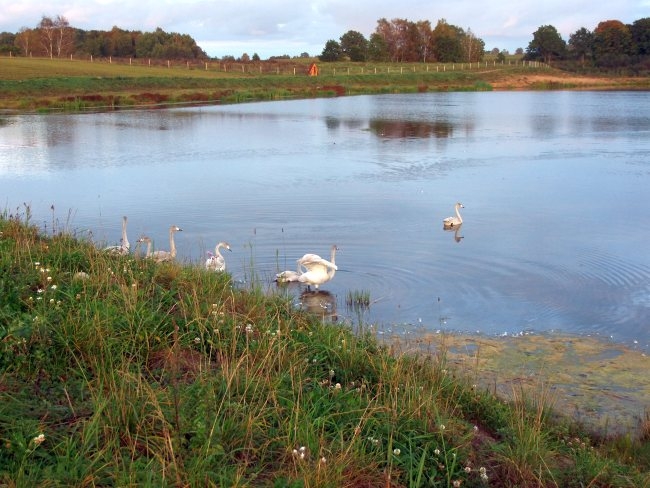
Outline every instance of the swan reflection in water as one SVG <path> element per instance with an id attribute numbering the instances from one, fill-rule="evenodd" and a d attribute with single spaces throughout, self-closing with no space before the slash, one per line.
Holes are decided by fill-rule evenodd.
<path id="1" fill-rule="evenodd" d="M 337 321 L 338 317 L 337 315 L 336 298 L 337 297 L 330 292 L 325 290 L 314 291 L 306 290 L 300 294 L 300 307 L 307 312 L 318 316 L 323 319 L 327 319 L 333 321 Z"/>
<path id="2" fill-rule="evenodd" d="M 456 243 L 460 243 L 464 236 L 460 235 L 460 232 L 462 228 L 462 224 L 461 224 L 457 226 L 452 228 L 452 227 L 443 226 L 443 230 L 446 232 L 454 232 L 454 239 Z"/>

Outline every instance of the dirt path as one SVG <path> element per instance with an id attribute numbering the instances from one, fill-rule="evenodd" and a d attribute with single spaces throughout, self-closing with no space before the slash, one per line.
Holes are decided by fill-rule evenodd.
<path id="1" fill-rule="evenodd" d="M 554 87 L 560 88 L 583 89 L 598 89 L 602 90 L 611 89 L 623 89 L 630 88 L 635 80 L 631 78 L 616 78 L 616 79 L 600 77 L 576 76 L 569 74 L 535 74 L 516 76 L 511 76 L 501 79 L 490 80 L 490 83 L 494 90 L 525 90 L 538 89 Z"/>

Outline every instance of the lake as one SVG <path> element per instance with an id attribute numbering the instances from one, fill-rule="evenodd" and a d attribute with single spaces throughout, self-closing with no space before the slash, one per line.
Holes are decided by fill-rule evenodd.
<path id="1" fill-rule="evenodd" d="M 33 222 L 48 231 L 65 229 L 103 245 L 120 243 L 122 215 L 128 216 L 128 234 L 132 249 L 139 235 L 149 234 L 158 249 L 169 249 L 168 227 L 174 223 L 184 230 L 176 235 L 179 261 L 201 265 L 217 241 L 228 240 L 227 268 L 241 287 L 256 281 L 270 292 L 288 293 L 298 305 L 344 322 L 373 324 L 381 334 L 444 330 L 494 335 L 557 332 L 601 337 L 644 350 L 650 349 L 650 92 L 579 92 L 506 92 L 379 95 L 111 113 L 0 116 L 0 203 L 8 213 L 24 212 L 24 203 L 30 206 Z M 331 244 L 338 245 L 336 276 L 313 294 L 296 285 L 278 288 L 273 279 L 278 270 L 295 269 L 297 259 L 308 251 L 328 257 Z M 443 231 L 442 219 L 454 214 L 454 203 L 463 202 L 463 225 L 456 231 Z M 349 294 L 368 294 L 371 305 L 361 310 L 346 303 Z"/>

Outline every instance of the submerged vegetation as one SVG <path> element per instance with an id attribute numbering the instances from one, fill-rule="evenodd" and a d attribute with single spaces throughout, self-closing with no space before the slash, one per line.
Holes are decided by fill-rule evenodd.
<path id="1" fill-rule="evenodd" d="M 370 335 L 295 310 L 286 298 L 269 294 L 254 282 L 248 290 L 236 289 L 227 273 L 209 273 L 204 268 L 103 253 L 93 243 L 56 229 L 40 230 L 30 224 L 28 209 L 25 215 L 0 215 L 0 485 L 13 486 L 369 486 L 494 486 L 629 487 L 650 486 L 650 431 L 608 440 L 589 436 L 578 425 L 553 417 L 546 392 L 518 388 L 507 402 L 472 384 L 449 365 L 443 348 L 428 355 L 399 354 Z M 350 299 L 366 301 L 364 292 L 350 294 Z"/>

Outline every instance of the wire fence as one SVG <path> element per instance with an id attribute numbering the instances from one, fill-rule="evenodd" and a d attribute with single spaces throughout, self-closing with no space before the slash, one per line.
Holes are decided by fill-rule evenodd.
<path id="1" fill-rule="evenodd" d="M 61 60 L 66 59 L 72 61 L 134 66 L 180 70 L 201 70 L 209 72 L 219 72 L 232 74 L 297 75 L 306 75 L 312 73 L 311 66 L 315 64 L 317 68 L 317 75 L 332 75 L 330 76 L 385 74 L 391 75 L 398 74 L 438 73 L 452 71 L 464 71 L 518 67 L 537 68 L 548 68 L 547 64 L 537 61 L 527 61 L 522 59 L 488 60 L 476 62 L 452 63 L 350 63 L 338 62 L 334 63 L 285 60 L 252 61 L 248 62 L 237 61 L 199 60 L 168 60 L 152 58 L 126 58 L 89 56 L 85 57 L 75 57 L 71 54 L 69 58 L 53 58 L 53 60 Z"/>

